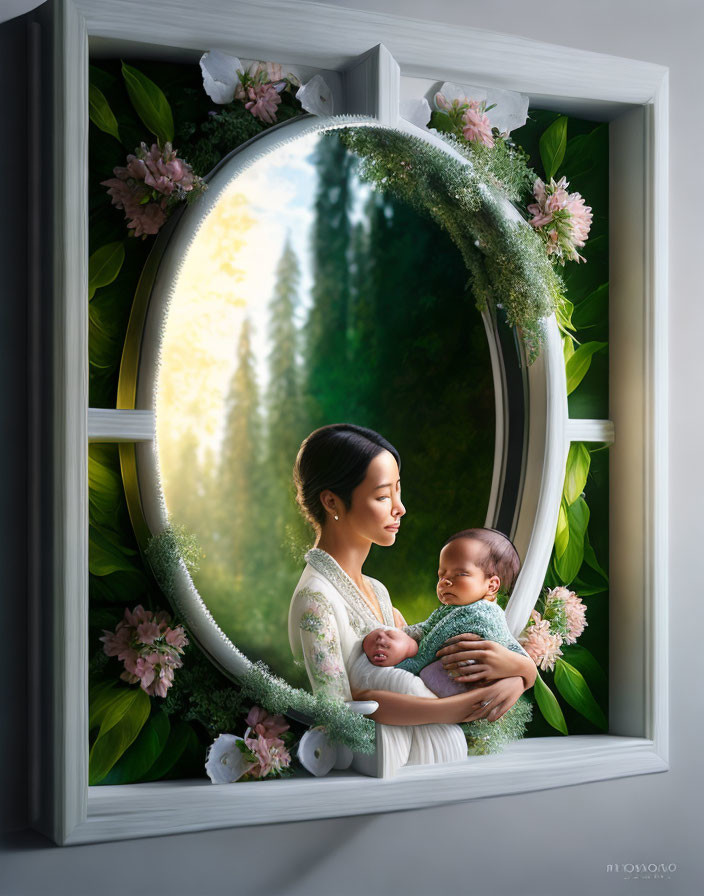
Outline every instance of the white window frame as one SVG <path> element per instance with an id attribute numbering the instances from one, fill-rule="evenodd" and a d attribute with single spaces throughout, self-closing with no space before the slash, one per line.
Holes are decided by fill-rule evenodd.
<path id="1" fill-rule="evenodd" d="M 206 10 L 164 0 L 119 5 L 109 0 L 56 0 L 54 26 L 54 310 L 52 327 L 53 429 L 51 595 L 32 593 L 34 608 L 51 604 L 51 666 L 38 671 L 31 692 L 50 694 L 50 712 L 31 714 L 34 768 L 32 825 L 62 845 L 226 827 L 404 809 L 668 770 L 667 555 L 667 282 L 668 70 L 662 66 L 545 44 L 513 36 L 310 3 L 208 1 Z M 323 779 L 300 779 L 215 786 L 204 780 L 88 787 L 88 510 L 87 487 L 88 398 L 87 236 L 88 60 L 89 37 L 97 46 L 135 44 L 135 35 L 156 56 L 194 59 L 195 52 L 215 47 L 245 58 L 263 58 L 341 72 L 381 42 L 400 66 L 401 92 L 413 92 L 414 82 L 447 80 L 505 87 L 530 94 L 532 105 L 610 121 L 610 417 L 617 432 L 610 459 L 610 735 L 525 739 L 500 754 L 446 766 L 404 769 L 398 778 L 381 780 L 338 773 Z M 388 117 L 389 85 L 368 85 L 358 71 L 346 80 L 355 96 L 369 92 L 363 111 Z M 584 438 L 584 423 L 567 421 L 567 437 Z M 594 422 L 594 433 L 603 437 L 605 427 Z"/>

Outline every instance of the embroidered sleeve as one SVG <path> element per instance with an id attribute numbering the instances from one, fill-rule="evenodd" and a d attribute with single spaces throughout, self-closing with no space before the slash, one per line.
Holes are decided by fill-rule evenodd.
<path id="1" fill-rule="evenodd" d="M 333 609 L 326 597 L 320 592 L 305 589 L 299 596 L 303 599 L 303 610 L 299 624 L 302 647 L 306 669 L 314 692 L 322 691 L 331 697 L 347 701 L 352 699 L 341 650 L 339 633 Z"/>

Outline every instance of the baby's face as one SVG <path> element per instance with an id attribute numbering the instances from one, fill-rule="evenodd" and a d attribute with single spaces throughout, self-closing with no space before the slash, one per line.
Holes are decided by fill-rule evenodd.
<path id="1" fill-rule="evenodd" d="M 395 666 L 408 656 L 407 645 L 408 636 L 403 632 L 397 629 L 376 629 L 367 635 L 363 642 L 363 649 L 368 659 L 376 666 Z"/>
<path id="2" fill-rule="evenodd" d="M 442 549 L 439 559 L 437 593 L 439 599 L 443 604 L 454 606 L 468 605 L 484 598 L 493 600 L 500 583 L 498 576 L 489 576 L 478 566 L 476 561 L 481 559 L 481 553 L 484 549 L 483 545 L 475 540 L 467 538 L 457 538 Z"/>

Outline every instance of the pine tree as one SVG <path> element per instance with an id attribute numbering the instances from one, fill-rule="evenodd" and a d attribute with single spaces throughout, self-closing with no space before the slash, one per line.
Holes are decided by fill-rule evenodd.
<path id="1" fill-rule="evenodd" d="M 312 305 L 306 331 L 307 393 L 310 397 L 313 420 L 319 425 L 346 416 L 346 376 L 349 366 L 348 319 L 349 290 L 350 194 L 351 157 L 335 134 L 324 136 L 318 141 L 315 158 L 318 171 L 318 187 L 316 197 L 312 244 L 314 285 L 312 291 Z"/>
<path id="2" fill-rule="evenodd" d="M 261 456 L 261 427 L 258 390 L 251 341 L 251 324 L 246 317 L 241 326 L 237 351 L 237 366 L 231 382 L 226 402 L 226 419 L 221 457 L 222 519 L 223 551 L 237 587 L 241 586 L 252 570 L 256 570 L 260 542 L 255 509 L 262 483 Z"/>
<path id="3" fill-rule="evenodd" d="M 269 382 L 266 399 L 267 421 L 267 485 L 273 539 L 280 549 L 279 566 L 282 593 L 299 572 L 300 560 L 291 558 L 291 541 L 304 543 L 307 531 L 296 504 L 292 473 L 293 464 L 302 440 L 311 429 L 305 410 L 300 391 L 299 336 L 295 323 L 295 312 L 299 301 L 300 265 L 291 243 L 287 240 L 277 268 L 276 282 L 269 308 Z"/>
<path id="4" fill-rule="evenodd" d="M 305 433 L 307 422 L 301 419 L 299 374 L 298 367 L 298 335 L 294 318 L 300 283 L 300 266 L 294 250 L 287 240 L 277 268 L 276 282 L 269 308 L 269 381 L 266 399 L 266 407 L 268 418 L 269 472 L 281 482 L 291 479 L 291 471 L 297 450 Z"/>

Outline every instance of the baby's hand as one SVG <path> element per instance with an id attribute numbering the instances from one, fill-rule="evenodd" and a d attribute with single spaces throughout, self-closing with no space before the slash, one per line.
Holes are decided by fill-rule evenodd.
<path id="1" fill-rule="evenodd" d="M 418 648 L 418 643 L 406 633 L 396 629 L 375 629 L 364 638 L 363 649 L 368 659 L 376 666 L 393 666 L 405 659 L 416 655 Z"/>

